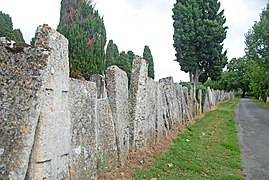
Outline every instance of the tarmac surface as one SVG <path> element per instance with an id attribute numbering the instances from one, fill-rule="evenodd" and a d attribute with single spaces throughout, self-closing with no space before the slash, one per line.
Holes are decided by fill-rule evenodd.
<path id="1" fill-rule="evenodd" d="M 243 172 L 247 180 L 269 180 L 269 110 L 264 108 L 253 100 L 249 99 L 241 99 L 240 102 L 236 108 L 236 123 L 238 132 L 238 136 L 241 147 L 241 156 L 244 168 Z"/>

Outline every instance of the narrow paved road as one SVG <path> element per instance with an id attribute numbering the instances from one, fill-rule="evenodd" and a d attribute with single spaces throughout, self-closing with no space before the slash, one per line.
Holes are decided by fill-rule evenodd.
<path id="1" fill-rule="evenodd" d="M 244 173 L 247 180 L 269 180 L 269 111 L 258 104 L 254 100 L 246 99 L 241 99 L 239 104 L 236 109 L 236 119 L 237 123 L 238 135 L 241 147 L 242 152 L 242 157 L 244 169 Z"/>

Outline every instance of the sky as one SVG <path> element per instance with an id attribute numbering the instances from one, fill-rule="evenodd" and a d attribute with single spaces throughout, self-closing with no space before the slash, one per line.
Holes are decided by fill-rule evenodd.
<path id="1" fill-rule="evenodd" d="M 96 8 L 104 19 L 107 35 L 107 40 L 112 39 L 117 44 L 119 51 L 126 51 L 131 50 L 136 54 L 142 56 L 145 44 L 150 47 L 154 61 L 155 69 L 155 80 L 166 77 L 172 76 L 175 82 L 185 81 L 189 80 L 188 74 L 181 71 L 179 64 L 175 61 L 175 51 L 173 45 L 173 30 L 172 9 L 176 0 L 93 0 L 96 4 Z M 26 41 L 29 42 L 34 35 L 37 26 L 45 23 L 56 29 L 59 21 L 60 11 L 60 0 L 0 0 L 0 11 L 9 14 L 12 18 L 14 28 L 20 28 Z M 220 0 L 221 4 L 221 8 L 225 10 L 226 24 L 229 27 L 226 40 L 224 42 L 224 49 L 228 49 L 228 59 L 235 57 L 240 57 L 244 55 L 244 50 L 245 46 L 244 42 L 245 38 L 244 35 L 251 28 L 255 21 L 259 21 L 259 15 L 264 7 L 266 6 L 267 0 Z"/>

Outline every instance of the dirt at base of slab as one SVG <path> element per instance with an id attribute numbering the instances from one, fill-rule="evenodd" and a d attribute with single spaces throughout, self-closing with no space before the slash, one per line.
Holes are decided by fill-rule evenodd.
<path id="1" fill-rule="evenodd" d="M 154 145 L 143 147 L 142 149 L 130 152 L 126 164 L 121 167 L 117 167 L 117 168 L 109 172 L 107 172 L 103 174 L 98 177 L 98 180 L 129 180 L 134 179 L 133 174 L 134 170 L 138 168 L 146 168 L 153 164 L 153 161 L 158 158 L 159 158 L 161 154 L 165 153 L 169 148 L 174 139 L 181 133 L 185 131 L 187 129 L 182 129 L 180 130 L 176 130 L 169 135 L 165 137 L 159 142 Z M 196 121 L 195 120 L 191 122 L 188 124 L 192 124 Z M 203 116 L 199 116 L 201 117 L 197 117 L 194 119 L 200 118 Z"/>

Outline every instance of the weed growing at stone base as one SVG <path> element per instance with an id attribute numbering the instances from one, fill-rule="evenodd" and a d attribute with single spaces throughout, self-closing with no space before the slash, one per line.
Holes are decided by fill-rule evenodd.
<path id="1" fill-rule="evenodd" d="M 198 120 L 195 125 L 190 125 L 184 133 L 179 135 L 174 141 L 170 148 L 166 153 L 156 160 L 153 166 L 148 167 L 145 165 L 143 169 L 139 169 L 135 171 L 134 176 L 137 179 L 151 179 L 157 178 L 158 180 L 193 179 L 244 179 L 242 172 L 242 168 L 240 156 L 240 147 L 238 143 L 234 114 L 234 109 L 239 100 L 240 99 L 235 99 L 220 105 L 216 110 L 209 112 L 202 118 Z"/>

